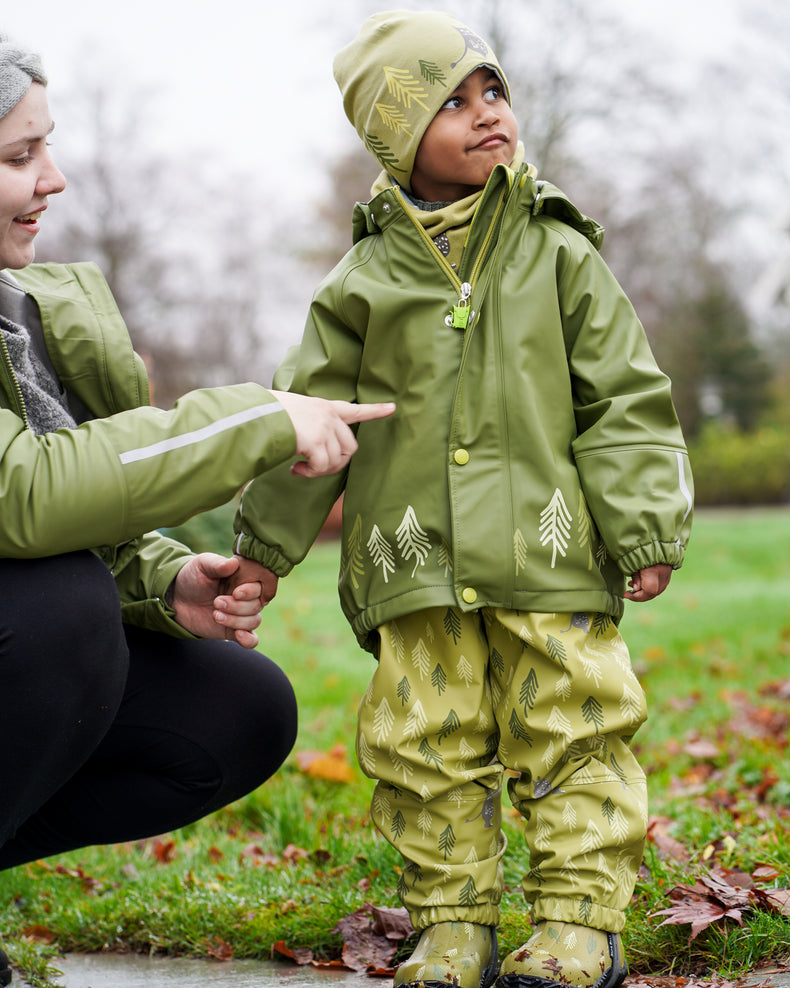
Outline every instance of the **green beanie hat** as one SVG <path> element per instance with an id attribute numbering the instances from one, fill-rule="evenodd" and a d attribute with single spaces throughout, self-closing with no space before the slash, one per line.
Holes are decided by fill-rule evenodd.
<path id="1" fill-rule="evenodd" d="M 357 37 L 335 56 L 334 75 L 343 97 L 345 113 L 366 146 L 393 178 L 408 191 L 415 157 L 422 137 L 436 114 L 464 79 L 481 66 L 488 66 L 496 72 L 510 101 L 508 84 L 492 50 L 486 42 L 452 15 L 437 11 L 397 11 L 378 12 L 364 22 Z"/>
<path id="2" fill-rule="evenodd" d="M 0 36 L 0 119 L 10 112 L 24 96 L 33 82 L 46 85 L 47 81 L 40 59 L 36 54 L 23 50 Z"/>

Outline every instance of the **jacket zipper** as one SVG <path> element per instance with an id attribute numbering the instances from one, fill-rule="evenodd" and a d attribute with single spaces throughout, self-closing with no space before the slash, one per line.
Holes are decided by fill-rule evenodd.
<path id="1" fill-rule="evenodd" d="M 448 326 L 466 329 L 471 319 L 475 314 L 471 307 L 471 295 L 476 281 L 486 257 L 510 187 L 506 187 L 501 193 L 490 225 L 467 281 L 462 282 L 456 273 L 438 249 L 422 225 L 415 220 L 407 207 L 400 190 L 396 188 L 395 193 L 400 199 L 405 212 L 458 293 L 459 297 L 458 301 L 453 307 L 452 313 L 447 316 L 445 321 Z"/>
<path id="2" fill-rule="evenodd" d="M 24 400 L 19 383 L 11 362 L 10 357 L 3 334 L 0 332 L 0 349 L 17 402 L 18 410 L 23 421 L 26 429 L 30 430 L 30 425 L 27 414 Z"/>

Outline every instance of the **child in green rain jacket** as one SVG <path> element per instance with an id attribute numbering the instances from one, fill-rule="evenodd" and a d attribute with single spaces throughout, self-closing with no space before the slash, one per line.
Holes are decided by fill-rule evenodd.
<path id="1" fill-rule="evenodd" d="M 412 957 L 397 970 L 396 984 L 437 983 L 473 988 L 498 980 L 500 988 L 563 984 L 613 988 L 627 973 L 620 935 L 641 857 L 647 819 L 645 780 L 628 744 L 645 717 L 644 697 L 617 629 L 625 598 L 643 602 L 661 593 L 683 558 L 692 512 L 691 475 L 666 376 L 656 367 L 642 328 L 627 298 L 598 254 L 603 231 L 523 161 L 505 76 L 488 44 L 448 14 L 396 11 L 372 16 L 334 64 L 347 115 L 384 170 L 368 203 L 355 207 L 354 246 L 316 291 L 301 345 L 289 354 L 275 378 L 277 388 L 352 401 L 397 401 L 396 416 L 358 432 L 359 451 L 345 473 L 308 484 L 279 468 L 251 482 L 237 517 L 237 550 L 283 576 L 304 557 L 338 495 L 345 491 L 340 584 L 341 604 L 362 645 L 374 653 L 378 664 L 360 708 L 357 749 L 363 771 L 378 781 L 371 810 L 375 824 L 405 857 L 399 892 L 420 938 Z M 522 882 L 535 932 L 499 965 L 495 930 L 502 891 L 500 795 L 505 769 L 511 799 L 524 818 L 531 867 Z"/>

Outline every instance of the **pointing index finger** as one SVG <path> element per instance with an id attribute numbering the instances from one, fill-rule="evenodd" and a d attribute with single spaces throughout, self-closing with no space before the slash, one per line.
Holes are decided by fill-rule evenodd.
<path id="1" fill-rule="evenodd" d="M 361 404 L 338 402 L 338 413 L 343 421 L 348 424 L 383 418 L 391 415 L 396 409 L 395 402 L 371 403 L 365 403 Z"/>

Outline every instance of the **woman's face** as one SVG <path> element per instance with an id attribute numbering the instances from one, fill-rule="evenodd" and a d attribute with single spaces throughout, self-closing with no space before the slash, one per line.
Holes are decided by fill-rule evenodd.
<path id="1" fill-rule="evenodd" d="M 15 107 L 0 120 L 0 268 L 20 269 L 33 261 L 35 252 L 34 239 L 39 231 L 41 214 L 47 207 L 47 196 L 64 190 L 65 179 L 54 163 L 49 151 L 48 138 L 53 126 L 48 107 L 45 87 L 34 82 L 28 91 Z"/>

